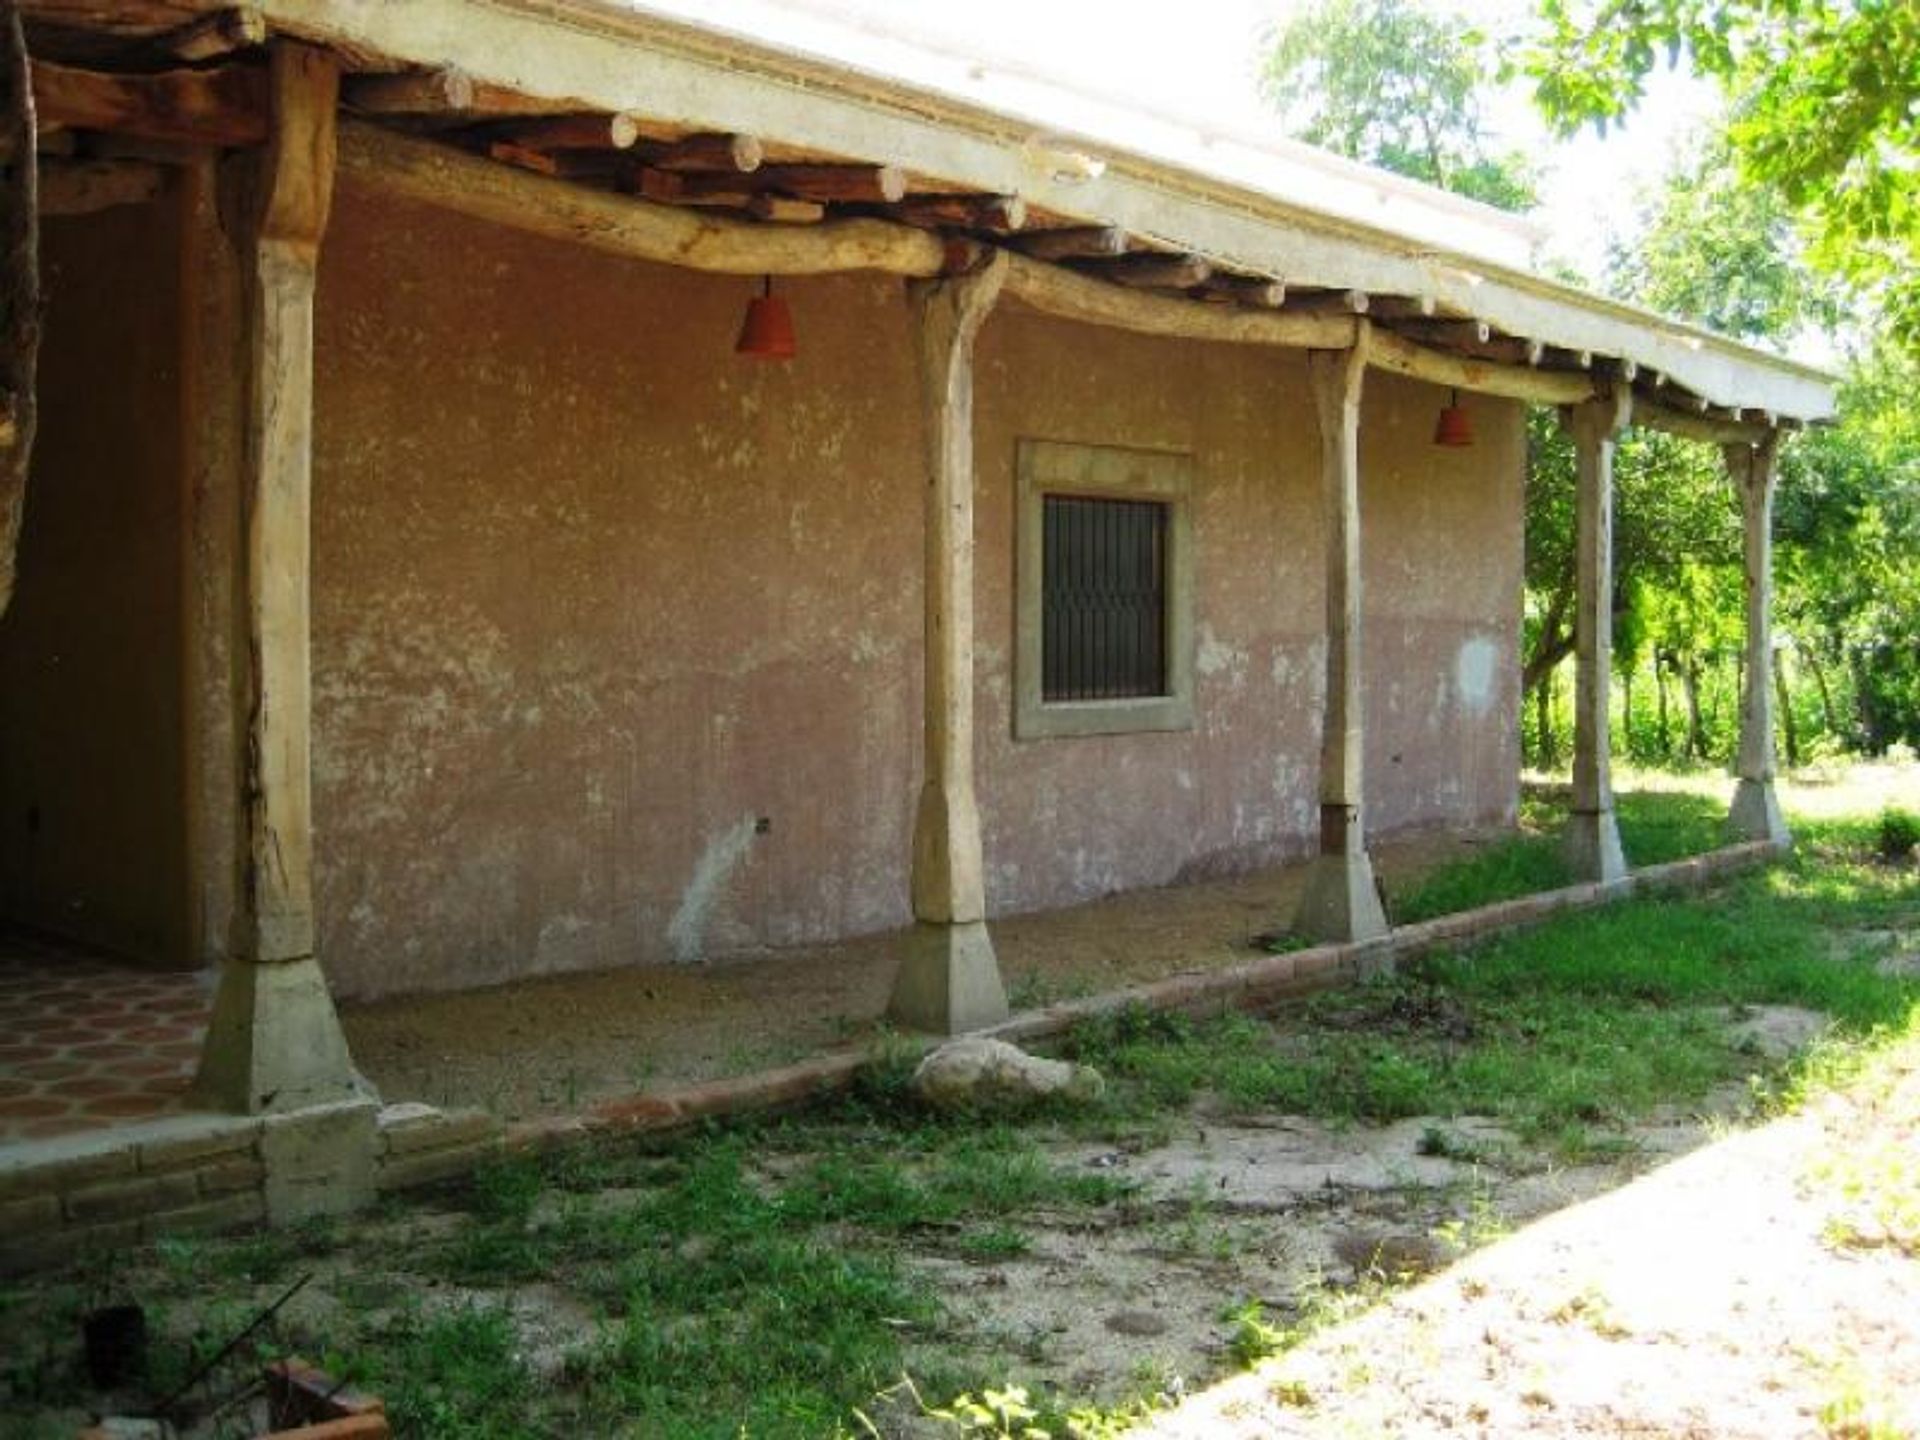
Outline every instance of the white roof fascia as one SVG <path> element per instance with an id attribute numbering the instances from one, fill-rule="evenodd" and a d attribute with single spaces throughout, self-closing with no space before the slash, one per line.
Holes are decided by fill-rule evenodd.
<path id="1" fill-rule="evenodd" d="M 1826 373 L 1656 315 L 1538 277 L 1493 255 L 1526 231 L 1489 208 L 1299 147 L 1261 151 L 1258 164 L 1286 167 L 1290 189 L 1283 195 L 1241 173 L 1256 163 L 1244 141 L 1224 146 L 1153 116 L 1127 126 L 1125 145 L 1073 127 L 1071 109 L 1049 110 L 1036 86 L 1013 115 L 829 55 L 795 53 L 714 26 L 713 14 L 765 13 L 739 0 L 712 0 L 698 23 L 603 0 L 266 0 L 262 6 L 274 28 L 418 65 L 455 65 L 481 81 L 612 111 L 631 111 L 693 128 L 747 133 L 827 152 L 886 161 L 964 189 L 1021 195 L 1028 202 L 1131 232 L 1295 285 L 1429 297 L 1505 331 L 1576 351 L 1626 358 L 1717 403 L 1815 421 L 1833 413 L 1834 379 Z M 1125 124 L 1123 111 L 1110 107 L 1081 121 Z M 1184 145 L 1203 153 L 1204 164 L 1171 158 Z M 956 63 L 933 55 L 927 68 Z M 1375 220 L 1355 218 L 1371 204 Z"/>

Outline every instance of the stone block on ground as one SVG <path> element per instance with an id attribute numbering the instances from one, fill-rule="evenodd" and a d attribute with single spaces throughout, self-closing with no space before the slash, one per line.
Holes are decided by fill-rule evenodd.
<path id="1" fill-rule="evenodd" d="M 1097 1100 L 1104 1092 L 1104 1080 L 1093 1068 L 1033 1056 L 1008 1043 L 983 1037 L 966 1037 L 941 1045 L 923 1060 L 911 1079 L 910 1090 L 919 1100 L 933 1108 L 951 1110 L 1007 1109 L 1054 1099 L 1082 1102 Z"/>

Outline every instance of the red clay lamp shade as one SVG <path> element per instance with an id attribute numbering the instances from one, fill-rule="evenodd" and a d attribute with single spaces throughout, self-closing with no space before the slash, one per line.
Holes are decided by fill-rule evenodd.
<path id="1" fill-rule="evenodd" d="M 1473 446 L 1474 440 L 1471 419 L 1467 410 L 1461 406 L 1458 391 L 1453 390 L 1449 404 L 1440 411 L 1434 435 L 1434 443 L 1438 446 L 1453 448 L 1463 448 Z"/>
<path id="2" fill-rule="evenodd" d="M 770 275 L 764 281 L 763 293 L 751 299 L 736 344 L 736 353 L 744 356 L 785 360 L 795 356 L 797 349 L 792 316 L 786 300 L 773 294 Z"/>

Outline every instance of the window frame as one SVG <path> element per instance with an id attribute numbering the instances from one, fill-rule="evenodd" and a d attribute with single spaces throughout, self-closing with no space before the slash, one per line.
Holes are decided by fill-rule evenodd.
<path id="1" fill-rule="evenodd" d="M 1186 453 L 1022 438 L 1017 445 L 1015 700 L 1013 725 L 1019 740 L 1186 730 L 1193 728 L 1194 649 L 1193 644 L 1193 546 L 1191 532 L 1192 456 Z M 1166 506 L 1165 637 L 1166 694 L 1145 697 L 1050 702 L 1043 699 L 1044 498 L 1048 495 L 1161 503 Z"/>

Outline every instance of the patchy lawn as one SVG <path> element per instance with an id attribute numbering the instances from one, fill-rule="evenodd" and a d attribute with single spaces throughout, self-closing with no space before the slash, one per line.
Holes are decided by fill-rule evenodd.
<path id="1" fill-rule="evenodd" d="M 1082 1028 L 1061 1047 L 1108 1073 L 1108 1096 L 1095 1109 L 970 1124 L 920 1113 L 904 1095 L 905 1063 L 881 1055 L 857 1095 L 803 1115 L 730 1126 L 664 1145 L 600 1144 L 489 1169 L 470 1190 L 390 1203 L 372 1215 L 288 1233 L 164 1242 L 0 1291 L 0 1405 L 21 1435 L 66 1435 L 92 1406 L 136 1410 L 179 1383 L 301 1275 L 314 1278 L 192 1398 L 203 1409 L 278 1351 L 297 1350 L 382 1393 L 405 1435 L 811 1436 L 985 1432 L 1024 1409 L 1053 1434 L 1110 1432 L 1245 1364 L 1286 1349 L 1521 1224 L 1609 1190 L 1747 1117 L 1775 1114 L 1809 1093 L 1903 1097 L 1869 1104 L 1806 1182 L 1833 1196 L 1828 1246 L 1912 1265 L 1912 1148 L 1885 1142 L 1880 1123 L 1907 1102 L 1870 1036 L 1907 1033 L 1920 1000 L 1920 883 L 1912 866 L 1880 860 L 1874 812 L 1801 819 L 1795 859 L 1695 898 L 1644 899 L 1576 916 L 1262 1018 L 1197 1022 L 1133 1012 Z M 149 1381 L 119 1397 L 91 1393 L 76 1359 L 80 1313 L 128 1297 L 146 1305 L 157 1336 Z M 1719 802 L 1679 792 L 1621 806 L 1628 853 L 1646 862 L 1714 843 Z M 1536 882 L 1541 843 L 1528 859 L 1430 880 L 1432 914 Z M 1866 1379 L 1851 1400 L 1829 1366 L 1835 1417 L 1879 1403 Z M 1569 1310 L 1587 1334 L 1611 1325 L 1604 1294 Z M 1334 1424 L 1322 1381 L 1293 1392 Z M 232 1414 L 203 1421 L 199 1434 L 247 1433 Z"/>

